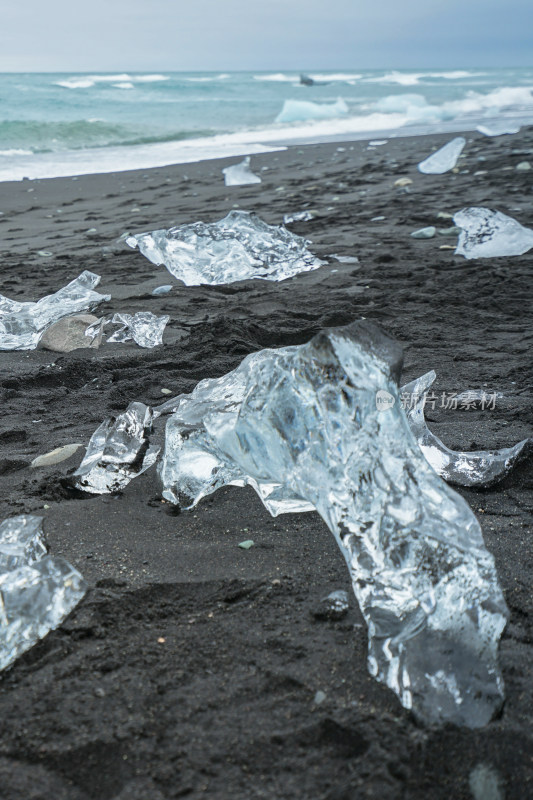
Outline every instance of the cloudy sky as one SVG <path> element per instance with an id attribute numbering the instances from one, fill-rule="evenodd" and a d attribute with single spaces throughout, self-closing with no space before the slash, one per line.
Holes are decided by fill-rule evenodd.
<path id="1" fill-rule="evenodd" d="M 0 71 L 218 70 L 277 69 L 476 67 L 533 66 L 533 0 L 91 0 L 85 3 L 74 0 L 3 0 L 0 21 Z"/>

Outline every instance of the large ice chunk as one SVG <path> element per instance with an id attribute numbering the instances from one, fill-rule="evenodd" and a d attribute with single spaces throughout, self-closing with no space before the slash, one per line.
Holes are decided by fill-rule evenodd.
<path id="1" fill-rule="evenodd" d="M 216 285 L 254 278 L 278 281 L 291 277 L 299 273 L 316 269 L 324 263 L 306 249 L 310 242 L 278 226 L 269 226 L 254 214 L 244 211 L 232 210 L 225 218 L 215 223 L 198 222 L 129 237 L 126 242 L 132 247 L 138 247 L 143 254 L 156 265 L 164 264 L 174 276 L 189 286 L 205 284 Z"/>
<path id="2" fill-rule="evenodd" d="M 244 160 L 238 164 L 227 167 L 222 170 L 224 176 L 225 186 L 256 184 L 261 183 L 261 178 L 253 173 L 250 168 L 250 156 L 246 156 Z"/>
<path id="3" fill-rule="evenodd" d="M 493 558 L 485 548 L 479 524 L 465 501 L 441 480 L 422 455 L 400 403 L 397 384 L 401 363 L 401 349 L 367 322 L 319 334 L 306 345 L 262 352 L 262 359 L 250 357 L 242 364 L 245 389 L 238 404 L 203 409 L 203 427 L 216 449 L 214 458 L 234 465 L 251 483 L 281 487 L 283 497 L 299 498 L 317 509 L 335 536 L 348 565 L 359 604 L 369 628 L 369 671 L 395 691 L 403 705 L 423 720 L 481 727 L 502 704 L 503 686 L 497 662 L 498 641 L 508 614 L 497 579 Z M 180 459 L 185 407 L 177 426 L 169 419 L 162 471 L 163 480 L 172 476 L 172 463 Z"/>
<path id="4" fill-rule="evenodd" d="M 85 593 L 87 587 L 83 578 L 64 558 L 47 556 L 42 529 L 42 518 L 23 515 L 5 520 L 0 526 L 0 670 L 5 668 L 51 630 L 57 627 L 76 605 Z"/>
<path id="5" fill-rule="evenodd" d="M 149 444 L 149 436 L 152 424 L 152 410 L 141 402 L 132 402 L 125 411 L 115 419 L 111 418 L 103 422 L 96 430 L 90 439 L 84 459 L 74 474 L 74 485 L 77 489 L 94 494 L 112 493 L 122 490 L 131 480 L 144 472 L 156 461 L 160 448 Z"/>
<path id="6" fill-rule="evenodd" d="M 418 164 L 418 169 L 421 173 L 428 174 L 442 174 L 454 168 L 467 141 L 462 137 L 456 137 L 449 142 L 434 153 Z"/>
<path id="7" fill-rule="evenodd" d="M 302 121 L 320 119 L 329 119 L 344 116 L 349 110 L 345 100 L 339 97 L 334 103 L 316 103 L 311 101 L 291 100 L 285 100 L 281 111 L 276 118 L 274 122 L 281 123 L 290 123 L 298 121 Z"/>
<path id="8" fill-rule="evenodd" d="M 19 302 L 0 295 L 0 350 L 23 350 L 36 348 L 43 333 L 48 326 L 62 318 L 86 310 L 91 310 L 101 302 L 110 300 L 110 295 L 102 295 L 93 290 L 100 283 L 100 276 L 89 271 L 85 271 L 66 286 L 51 295 L 45 297 L 36 302 Z"/>
<path id="9" fill-rule="evenodd" d="M 519 255 L 524 254 L 533 247 L 533 230 L 524 227 L 516 220 L 498 211 L 494 211 L 484 207 L 469 207 L 461 210 L 454 215 L 453 220 L 455 225 L 462 229 L 459 238 L 455 254 L 464 255 L 467 259 L 487 257 L 495 257 Z"/>
<path id="10" fill-rule="evenodd" d="M 200 381 L 191 394 L 185 394 L 171 399 L 154 409 L 154 416 L 173 412 L 166 426 L 165 455 L 160 466 L 160 474 L 163 485 L 163 497 L 187 509 L 194 507 L 202 498 L 227 485 L 243 486 L 250 485 L 255 489 L 265 506 L 273 516 L 283 513 L 310 511 L 314 509 L 310 503 L 297 496 L 287 487 L 275 480 L 259 481 L 242 470 L 238 464 L 218 447 L 216 439 L 209 434 L 203 421 L 214 413 L 224 414 L 228 419 L 236 419 L 245 395 L 250 375 L 265 358 L 269 360 L 277 351 L 263 350 L 248 356 L 235 370 L 217 379 L 208 379 Z"/>
<path id="11" fill-rule="evenodd" d="M 449 450 L 428 428 L 424 417 L 424 408 L 428 392 L 436 377 L 435 371 L 431 371 L 401 388 L 401 396 L 409 424 L 422 452 L 435 471 L 447 482 L 460 486 L 485 488 L 502 480 L 520 460 L 527 456 L 532 449 L 531 439 L 525 439 L 512 447 L 498 450 L 462 452 Z"/>

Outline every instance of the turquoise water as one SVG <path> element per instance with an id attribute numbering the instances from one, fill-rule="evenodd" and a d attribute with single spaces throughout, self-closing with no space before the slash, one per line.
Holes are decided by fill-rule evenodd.
<path id="1" fill-rule="evenodd" d="M 533 122 L 533 69 L 480 70 L 377 71 L 309 72 L 316 85 L 302 86 L 299 73 L 250 73 L 74 74 L 0 74 L 0 180 L 73 174 L 142 167 L 264 150 L 274 144 L 295 141 L 314 141 L 333 136 L 351 138 L 381 131 L 418 131 L 469 129 L 482 120 L 508 118 L 524 124 Z"/>

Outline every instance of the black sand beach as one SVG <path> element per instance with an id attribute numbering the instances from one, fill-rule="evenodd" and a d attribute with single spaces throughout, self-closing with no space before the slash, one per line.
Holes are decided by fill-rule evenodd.
<path id="1" fill-rule="evenodd" d="M 510 446 L 531 434 L 533 418 L 531 359 L 533 255 L 468 261 L 441 246 L 456 243 L 454 238 L 412 239 L 409 233 L 426 225 L 450 226 L 436 215 L 474 204 L 496 208 L 533 229 L 532 173 L 514 169 L 520 161 L 533 161 L 533 129 L 494 139 L 469 133 L 459 174 L 419 175 L 415 164 L 451 136 L 398 138 L 369 151 L 365 142 L 310 145 L 252 157 L 252 168 L 264 181 L 258 186 L 224 187 L 221 170 L 235 159 L 115 174 L 0 184 L 1 293 L 18 300 L 35 300 L 62 287 L 86 268 L 102 276 L 100 290 L 113 298 L 96 312 L 146 310 L 171 316 L 161 347 L 146 351 L 129 342 L 60 355 L 42 350 L 0 353 L 0 493 L 1 519 L 21 513 L 41 514 L 52 554 L 65 556 L 90 582 L 90 592 L 65 622 L 0 676 L 0 800 L 168 800 L 175 798 L 304 800 L 533 798 L 533 552 L 533 480 L 530 459 L 490 491 L 460 490 L 480 521 L 488 549 L 494 554 L 511 616 L 500 647 L 507 697 L 502 716 L 482 730 L 420 728 L 390 690 L 371 679 L 366 668 L 366 630 L 352 594 L 349 614 L 338 622 L 314 617 L 320 599 L 335 589 L 350 589 L 347 570 L 331 534 L 316 513 L 271 518 L 251 489 L 224 489 L 202 502 L 194 512 L 178 514 L 161 498 L 154 468 L 131 483 L 122 496 L 72 497 L 60 481 L 79 464 L 83 451 L 53 468 L 29 469 L 33 457 L 70 442 L 86 443 L 99 423 L 137 399 L 153 406 L 165 399 L 162 389 L 189 393 L 200 379 L 223 375 L 254 350 L 306 342 L 323 327 L 345 324 L 365 316 L 404 345 L 406 382 L 433 368 L 437 370 L 436 394 L 478 388 L 505 394 L 494 410 L 427 410 L 430 427 L 450 448 L 470 450 Z M 197 220 L 216 221 L 236 205 L 276 224 L 284 214 L 312 208 L 319 216 L 290 229 L 313 240 L 312 250 L 329 264 L 281 283 L 251 281 L 216 287 L 184 287 L 135 251 L 115 242 L 124 231 L 139 232 Z M 170 295 L 151 296 L 156 285 L 173 283 Z M 403 176 L 413 179 L 407 193 L 392 186 Z M 357 256 L 359 263 L 339 263 L 331 254 Z M 248 552 L 237 547 L 245 538 L 256 542 Z"/>

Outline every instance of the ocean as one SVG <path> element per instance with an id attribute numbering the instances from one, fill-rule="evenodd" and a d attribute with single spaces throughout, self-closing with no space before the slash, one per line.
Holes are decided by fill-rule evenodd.
<path id="1" fill-rule="evenodd" d="M 299 73 L 289 72 L 66 74 L 0 74 L 0 181 L 19 180 L 134 169 L 266 151 L 285 144 L 386 135 L 391 136 L 443 131 L 474 130 L 478 124 L 496 120 L 524 125 L 533 123 L 533 68 L 506 69 L 399 71 L 362 70 L 306 73 L 312 84 L 302 83 Z"/>

